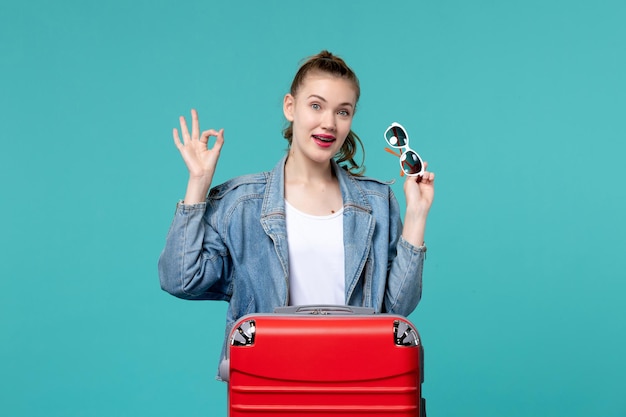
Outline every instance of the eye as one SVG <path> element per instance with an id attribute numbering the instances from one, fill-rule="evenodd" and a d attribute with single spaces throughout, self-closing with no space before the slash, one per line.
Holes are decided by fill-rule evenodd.
<path id="1" fill-rule="evenodd" d="M 317 103 L 312 103 L 311 106 L 312 109 L 315 110 L 320 110 L 321 108 L 321 106 Z"/>
<path id="2" fill-rule="evenodd" d="M 338 111 L 338 113 L 340 116 L 346 117 L 350 116 L 350 112 L 347 110 L 342 110 Z"/>

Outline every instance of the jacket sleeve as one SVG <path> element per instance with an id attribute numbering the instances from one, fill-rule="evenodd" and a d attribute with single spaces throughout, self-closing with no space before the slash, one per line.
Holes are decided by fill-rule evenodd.
<path id="1" fill-rule="evenodd" d="M 209 223 L 210 213 L 207 202 L 190 205 L 178 203 L 174 217 L 167 235 L 165 246 L 159 258 L 158 267 L 161 288 L 174 296 L 185 299 L 202 300 L 229 300 L 231 295 L 229 287 L 230 265 L 227 249 L 218 233 Z"/>
<path id="2" fill-rule="evenodd" d="M 417 248 L 402 237 L 402 223 L 400 216 L 399 207 L 395 196 L 391 192 L 389 205 L 390 209 L 389 215 L 390 227 L 388 276 L 385 290 L 384 307 L 385 312 L 407 316 L 413 312 L 421 299 L 422 289 L 422 275 L 426 249 L 425 245 Z"/>

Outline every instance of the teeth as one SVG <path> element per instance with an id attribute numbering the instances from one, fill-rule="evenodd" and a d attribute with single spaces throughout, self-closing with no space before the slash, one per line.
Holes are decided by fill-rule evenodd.
<path id="1" fill-rule="evenodd" d="M 332 142 L 333 140 L 334 139 L 319 137 L 321 136 L 314 135 L 315 138 L 322 141 L 327 142 Z"/>

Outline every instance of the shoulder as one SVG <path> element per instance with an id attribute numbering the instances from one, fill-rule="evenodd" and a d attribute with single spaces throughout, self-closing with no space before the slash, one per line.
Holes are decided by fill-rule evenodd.
<path id="1" fill-rule="evenodd" d="M 372 213 L 380 222 L 384 218 L 393 220 L 399 218 L 400 214 L 400 208 L 396 197 L 391 186 L 395 183 L 395 180 L 385 181 L 369 177 L 361 176 L 352 176 L 354 182 L 360 190 L 364 198 L 368 203 Z"/>
<path id="2" fill-rule="evenodd" d="M 356 176 L 349 174 L 348 175 L 352 178 L 357 181 L 361 184 L 366 187 L 380 187 L 387 188 L 394 184 L 396 180 L 392 180 L 386 181 L 382 180 L 371 177 L 363 176 Z"/>
<path id="3" fill-rule="evenodd" d="M 344 170 L 337 170 L 337 175 L 339 179 L 345 204 L 355 207 L 358 207 L 363 210 L 372 213 L 394 210 L 397 202 L 391 187 L 394 181 L 382 181 L 375 178 L 364 176 L 356 176 L 349 173 Z"/>
<path id="4" fill-rule="evenodd" d="M 262 195 L 264 192 L 271 172 L 265 172 L 244 175 L 236 177 L 214 187 L 210 190 L 208 198 L 211 200 L 219 200 L 233 198 L 238 198 L 255 195 Z"/>
<path id="5" fill-rule="evenodd" d="M 369 194 L 373 194 L 381 196 L 386 197 L 386 198 L 394 194 L 391 187 L 395 182 L 394 180 L 385 181 L 371 177 L 363 176 L 355 176 L 348 173 L 349 178 L 361 189 L 364 193 Z"/>
<path id="6" fill-rule="evenodd" d="M 345 167 L 341 166 L 334 162 L 334 170 L 337 176 L 342 180 L 351 181 L 360 186 L 368 188 L 383 188 L 390 187 L 396 180 L 387 181 L 383 181 L 375 178 L 362 175 L 355 175 L 349 172 Z"/>

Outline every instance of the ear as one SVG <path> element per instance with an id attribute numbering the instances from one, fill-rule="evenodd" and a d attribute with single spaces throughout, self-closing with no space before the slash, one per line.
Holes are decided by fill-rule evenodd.
<path id="1" fill-rule="evenodd" d="M 295 99 L 291 94 L 286 94 L 284 98 L 283 105 L 283 110 L 285 117 L 288 121 L 293 122 L 294 119 L 293 115 L 294 111 Z"/>

